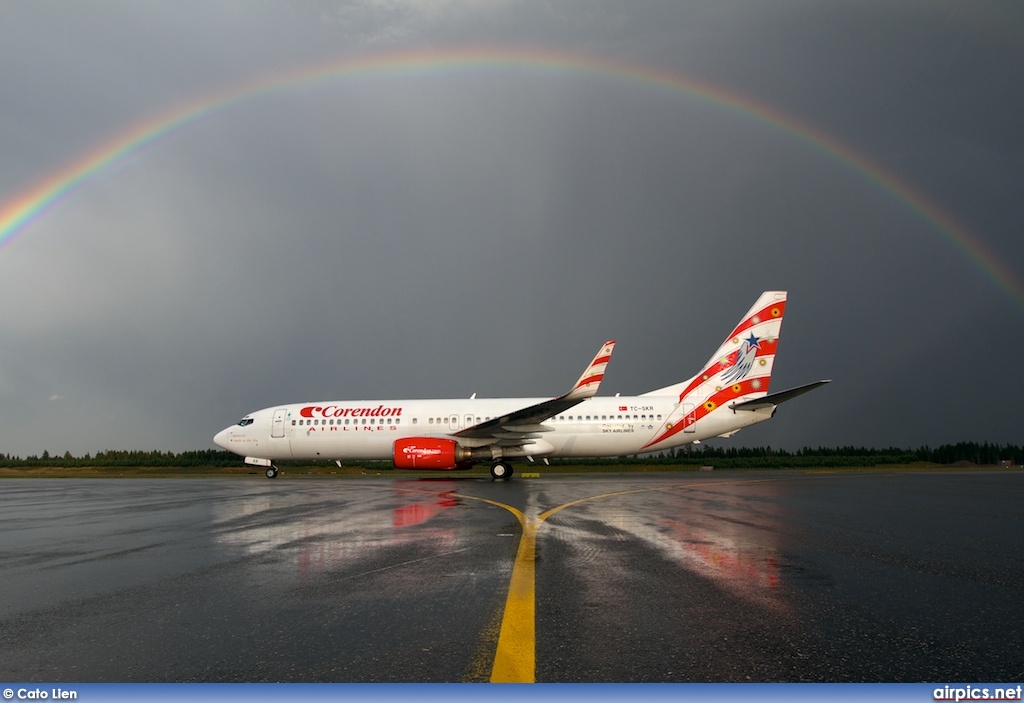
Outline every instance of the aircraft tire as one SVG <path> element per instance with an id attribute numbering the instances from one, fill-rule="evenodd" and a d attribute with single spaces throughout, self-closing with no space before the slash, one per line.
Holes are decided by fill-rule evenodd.
<path id="1" fill-rule="evenodd" d="M 278 469 L 275 467 L 268 467 L 265 473 L 266 477 L 270 479 L 277 478 L 278 474 Z"/>
<path id="2" fill-rule="evenodd" d="M 513 474 L 513 468 L 511 464 L 501 461 L 497 461 L 491 467 L 491 474 L 494 479 L 510 479 Z"/>

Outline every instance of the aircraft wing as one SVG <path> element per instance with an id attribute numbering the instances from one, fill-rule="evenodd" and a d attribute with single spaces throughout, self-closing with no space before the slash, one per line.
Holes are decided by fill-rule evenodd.
<path id="1" fill-rule="evenodd" d="M 738 410 L 752 411 L 776 406 L 786 401 L 808 392 L 832 381 L 830 380 L 822 380 L 784 391 L 772 394 L 759 398 L 729 405 L 734 412 Z"/>
<path id="2" fill-rule="evenodd" d="M 562 396 L 526 407 L 508 414 L 482 422 L 454 433 L 454 436 L 481 439 L 492 439 L 508 446 L 521 445 L 525 440 L 536 438 L 536 433 L 547 431 L 551 429 L 542 425 L 543 421 L 576 405 L 597 393 L 616 342 L 611 340 L 604 343 L 571 390 Z"/>

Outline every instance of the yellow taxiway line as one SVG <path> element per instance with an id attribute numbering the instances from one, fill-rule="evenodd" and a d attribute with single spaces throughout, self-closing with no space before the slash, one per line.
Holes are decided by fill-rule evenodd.
<path id="1" fill-rule="evenodd" d="M 522 533 L 513 568 L 490 679 L 491 683 L 535 683 L 536 622 L 535 613 L 535 568 L 537 535 L 540 528 L 549 517 L 566 508 L 585 502 L 624 495 L 684 488 L 695 489 L 717 485 L 785 480 L 785 476 L 772 478 L 737 481 L 696 482 L 605 493 L 571 501 L 546 511 L 537 516 L 527 515 L 512 506 L 492 500 L 465 494 L 453 494 L 459 497 L 483 502 L 505 509 L 515 515 L 521 526 Z"/>

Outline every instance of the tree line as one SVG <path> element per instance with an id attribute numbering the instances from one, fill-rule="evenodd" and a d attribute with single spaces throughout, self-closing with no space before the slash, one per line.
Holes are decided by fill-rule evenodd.
<path id="1" fill-rule="evenodd" d="M 179 452 L 107 450 L 91 455 L 87 453 L 82 456 L 73 456 L 69 451 L 61 455 L 51 455 L 47 450 L 40 455 L 30 455 L 23 458 L 9 454 L 0 453 L 0 468 L 41 467 L 67 468 L 154 467 L 218 468 L 237 465 L 241 460 L 236 454 L 222 450 L 202 450 Z"/>
<path id="2" fill-rule="evenodd" d="M 849 446 L 805 448 L 793 452 L 768 447 L 716 447 L 705 444 L 681 447 L 659 455 L 653 455 L 579 460 L 551 460 L 558 464 L 586 463 L 590 465 L 641 464 L 688 465 L 711 465 L 717 468 L 783 468 L 869 466 L 912 463 L 997 465 L 1009 460 L 1015 467 L 1024 464 L 1024 446 L 973 442 L 961 442 L 917 449 L 886 448 L 882 449 Z M 222 450 L 196 450 L 177 453 L 154 451 L 116 450 L 76 456 L 67 451 L 62 455 L 52 455 L 46 450 L 42 454 L 23 457 L 0 453 L 0 468 L 114 468 L 118 467 L 212 469 L 238 466 L 242 461 L 236 454 Z M 390 467 L 389 462 L 364 462 L 379 469 Z M 301 462 L 306 465 L 331 462 Z"/>
<path id="3" fill-rule="evenodd" d="M 610 463 L 642 463 L 646 464 L 709 465 L 718 468 L 815 468 L 868 467 L 886 465 L 906 465 L 920 463 L 947 465 L 959 463 L 983 466 L 998 465 L 1009 460 L 1015 467 L 1024 464 L 1024 446 L 1017 445 L 970 442 L 960 442 L 955 444 L 945 444 L 935 447 L 923 446 L 916 449 L 890 448 L 868 448 L 855 446 L 804 448 L 793 452 L 769 447 L 717 447 L 704 444 L 686 446 L 674 449 L 662 456 L 632 457 L 581 461 L 589 464 Z"/>

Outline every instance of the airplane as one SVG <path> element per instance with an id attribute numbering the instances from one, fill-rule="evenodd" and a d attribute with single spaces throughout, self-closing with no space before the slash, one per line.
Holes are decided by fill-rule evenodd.
<path id="1" fill-rule="evenodd" d="M 787 298 L 786 291 L 764 291 L 696 376 L 637 396 L 596 396 L 616 343 L 606 341 L 570 390 L 557 398 L 477 398 L 475 393 L 469 399 L 324 401 L 278 405 L 247 414 L 237 423 L 216 434 L 213 443 L 244 458 L 246 464 L 264 468 L 267 478 L 278 477 L 277 460 L 334 460 L 340 467 L 345 460 L 391 460 L 396 469 L 445 471 L 467 469 L 478 463 L 489 463 L 493 479 L 510 479 L 514 471 L 510 460 L 561 457 L 598 457 L 653 453 L 715 437 L 730 437 L 741 429 L 772 418 L 778 405 L 830 382 L 825 379 L 777 393 L 768 394 Z"/>

